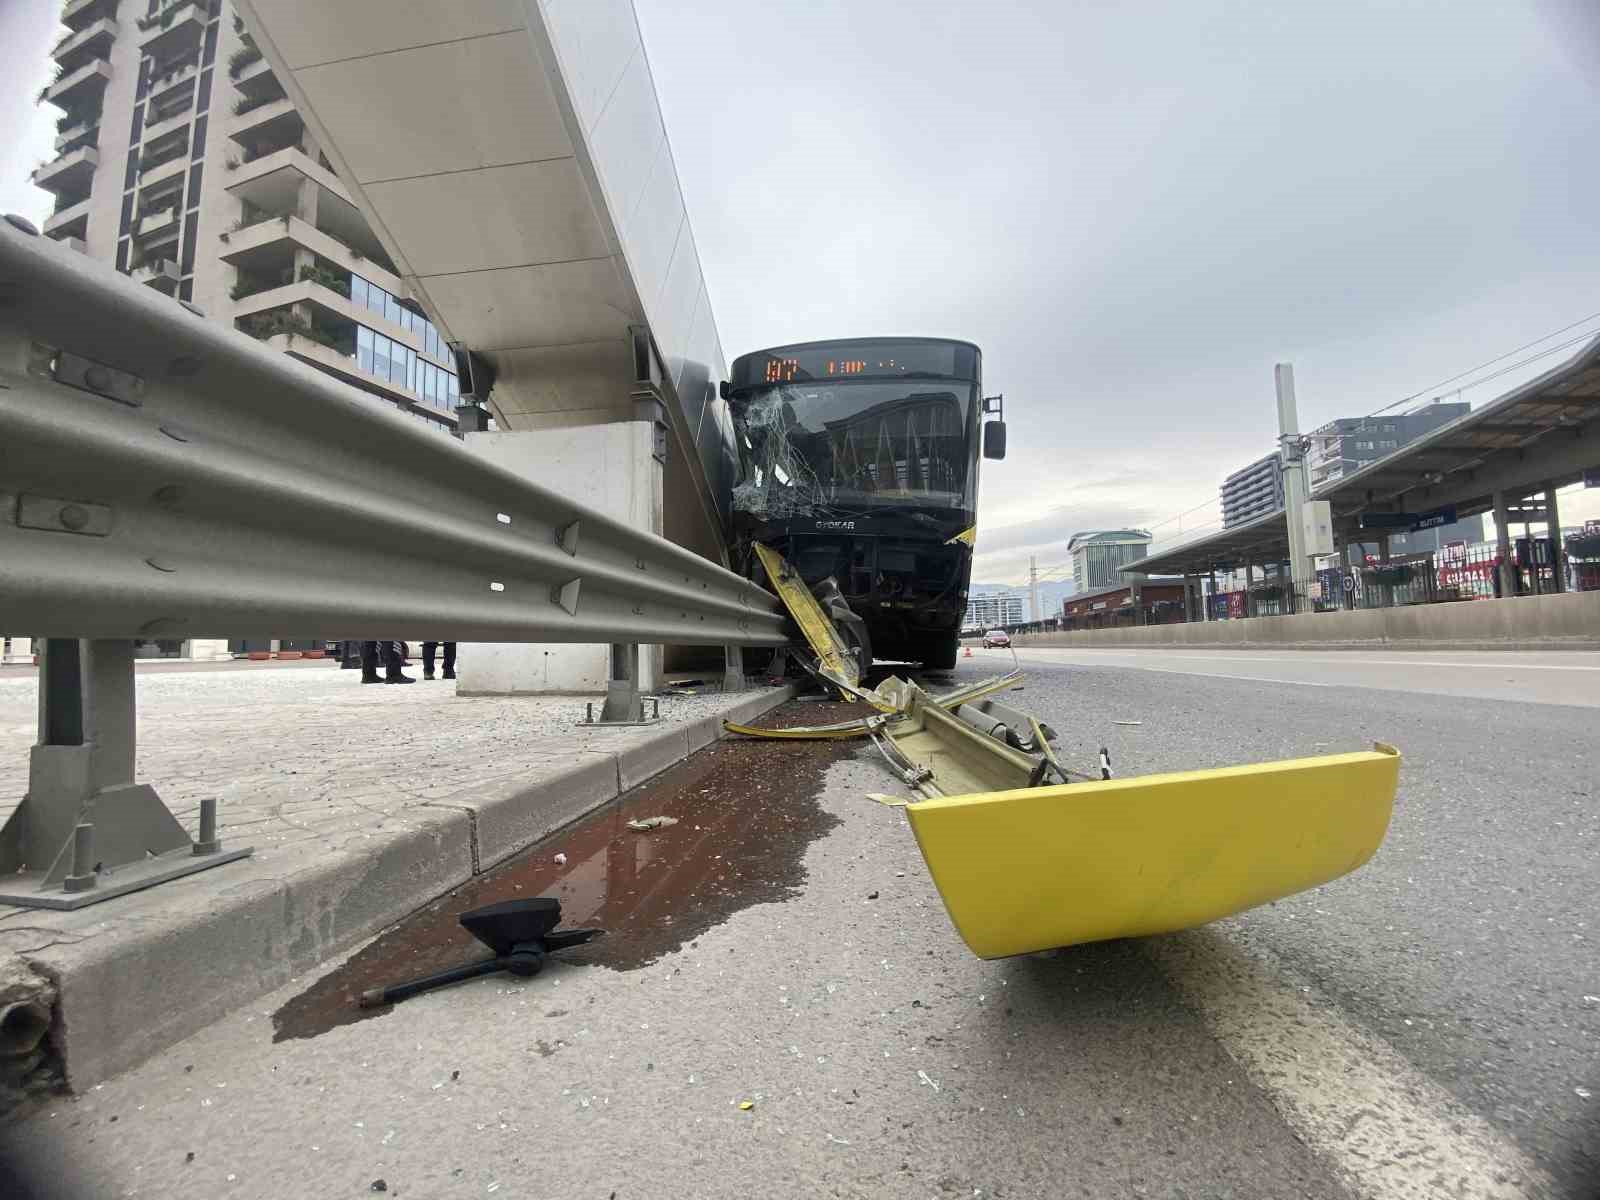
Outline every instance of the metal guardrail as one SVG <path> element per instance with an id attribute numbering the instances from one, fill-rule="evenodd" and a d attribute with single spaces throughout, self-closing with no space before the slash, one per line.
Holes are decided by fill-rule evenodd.
<path id="1" fill-rule="evenodd" d="M 0 222 L 0 628 L 41 637 L 108 638 L 284 636 L 347 638 L 407 635 L 451 640 L 781 645 L 783 610 L 766 590 L 666 540 L 595 512 L 491 463 L 397 410 L 47 240 Z"/>
<path id="2" fill-rule="evenodd" d="M 631 527 L 509 472 L 394 409 L 8 220 L 0 223 L 0 629 L 41 639 L 39 739 L 30 754 L 28 794 L 0 829 L 0 903 L 72 910 L 250 856 L 251 847 L 222 850 L 214 810 L 193 840 L 151 786 L 135 780 L 134 638 L 301 636 L 380 639 L 394 635 L 462 641 L 610 643 L 611 667 L 604 721 L 637 720 L 638 643 L 723 644 L 737 666 L 739 646 L 785 644 L 783 609 L 766 590 L 660 537 Z"/>

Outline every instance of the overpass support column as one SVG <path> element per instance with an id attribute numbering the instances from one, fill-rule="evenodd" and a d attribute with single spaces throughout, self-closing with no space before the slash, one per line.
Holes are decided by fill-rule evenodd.
<path id="1" fill-rule="evenodd" d="M 1379 559 L 1381 568 L 1388 568 L 1390 561 L 1390 534 L 1384 531 L 1379 538 Z M 1380 597 L 1381 607 L 1393 607 L 1393 585 L 1385 581 L 1380 588 Z"/>
<path id="2" fill-rule="evenodd" d="M 1207 620 L 1215 619 L 1215 605 L 1217 593 L 1217 583 L 1216 572 L 1213 567 L 1209 573 L 1210 594 L 1206 603 L 1206 614 Z"/>
<path id="3" fill-rule="evenodd" d="M 1551 539 L 1553 560 L 1552 567 L 1552 592 L 1561 593 L 1566 590 L 1565 569 L 1556 486 L 1552 483 L 1545 483 L 1545 506 L 1547 513 L 1547 529 Z"/>
<path id="4" fill-rule="evenodd" d="M 1511 559 L 1511 539 L 1508 524 L 1506 497 L 1503 490 L 1496 490 L 1492 497 L 1496 534 L 1496 544 L 1499 563 L 1497 570 L 1500 585 L 1498 594 L 1502 597 L 1511 597 L 1517 594 L 1515 569 Z"/>

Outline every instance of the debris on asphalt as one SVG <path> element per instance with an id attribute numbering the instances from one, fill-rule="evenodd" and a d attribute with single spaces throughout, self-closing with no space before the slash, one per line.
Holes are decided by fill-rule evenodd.
<path id="1" fill-rule="evenodd" d="M 879 898 L 879 892 L 875 890 L 869 893 L 866 898 L 869 900 L 875 900 Z"/>
<path id="2" fill-rule="evenodd" d="M 1580 1099 L 1589 1100 L 1592 1096 L 1592 1090 L 1582 1086 L 1578 1086 L 1573 1089 L 1575 1093 Z"/>
<path id="3" fill-rule="evenodd" d="M 751 1111 L 755 1106 L 754 1102 L 749 1100 L 739 1101 L 738 1107 L 742 1111 Z"/>
<path id="4" fill-rule="evenodd" d="M 1143 724 L 1142 720 L 1113 720 L 1113 725 L 1124 726 L 1140 726 Z"/>
<path id="5" fill-rule="evenodd" d="M 375 1193 L 380 1193 L 387 1192 L 388 1186 L 384 1179 L 378 1178 L 371 1183 L 369 1190 Z"/>
<path id="6" fill-rule="evenodd" d="M 678 823 L 678 819 L 668 816 L 653 816 L 653 817 L 634 819 L 627 822 L 628 828 L 640 831 L 649 831 L 659 828 L 672 826 Z"/>
<path id="7" fill-rule="evenodd" d="M 563 853 L 558 852 L 553 857 L 553 861 L 558 865 L 565 865 L 567 861 L 567 856 Z"/>
<path id="8" fill-rule="evenodd" d="M 937 1093 L 941 1090 L 940 1084 L 929 1076 L 925 1070 L 919 1069 L 917 1073 L 920 1081 L 931 1088 Z"/>

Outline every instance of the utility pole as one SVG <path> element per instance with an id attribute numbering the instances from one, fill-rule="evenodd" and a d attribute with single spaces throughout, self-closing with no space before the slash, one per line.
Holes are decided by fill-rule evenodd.
<path id="1" fill-rule="evenodd" d="M 1274 368 L 1279 428 L 1280 464 L 1283 482 L 1292 594 L 1286 607 L 1291 614 L 1298 610 L 1299 597 L 1310 595 L 1308 571 L 1309 565 L 1303 522 L 1303 512 L 1309 493 L 1304 456 L 1299 432 L 1292 364 L 1278 363 Z"/>
<path id="2" fill-rule="evenodd" d="M 1038 588 L 1038 573 L 1036 561 L 1036 556 L 1030 556 L 1030 590 L 1031 620 L 1036 623 L 1042 621 L 1043 617 L 1040 611 L 1040 606 Z"/>

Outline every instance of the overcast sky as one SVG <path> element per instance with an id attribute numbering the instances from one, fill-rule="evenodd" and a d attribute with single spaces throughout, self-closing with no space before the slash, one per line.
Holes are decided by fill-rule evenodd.
<path id="1" fill-rule="evenodd" d="M 1160 538 L 1212 522 L 1219 480 L 1274 445 L 1273 362 L 1295 363 L 1303 427 L 1372 410 L 1599 309 L 1600 25 L 1588 0 L 1475 3 L 1392 0 L 1124 3 L 635 0 L 727 354 L 813 338 L 890 334 L 960 336 L 985 349 L 985 391 L 1006 394 L 1011 456 L 983 470 L 977 579 L 1022 580 L 1030 553 L 1046 568 L 1063 561 L 1071 532 L 1105 526 L 1153 526 Z M 55 111 L 30 103 L 45 74 L 58 0 L 0 0 L 1 208 L 42 220 L 49 203 L 24 177 L 50 151 Z M 1600 516 L 1600 489 L 1564 500 L 1565 519 Z M 1481 404 L 1514 379 L 1472 388 L 1462 397 Z"/>
<path id="2" fill-rule="evenodd" d="M 1274 446 L 1273 362 L 1295 363 L 1302 426 L 1365 413 L 1599 309 L 1600 37 L 1583 4 L 1185 0 L 1181 3 L 750 3 L 746 0 L 635 0 L 727 354 L 818 337 L 918 333 L 972 339 L 985 349 L 985 390 L 1006 394 L 1010 457 L 984 466 L 976 579 L 1022 580 L 1031 552 L 1043 567 L 1065 560 L 1065 539 L 1077 529 L 1156 523 L 1201 503 L 1183 527 L 1213 521 L 1220 478 Z M 1465 393 L 1476 404 L 1501 393 L 1509 378 Z M 1563 517 L 1600 516 L 1573 498 Z"/>

